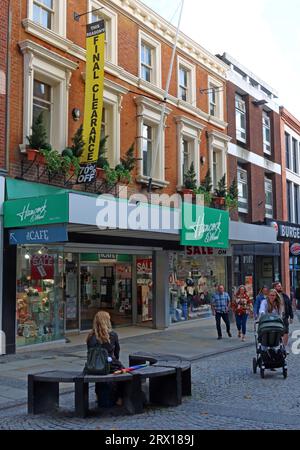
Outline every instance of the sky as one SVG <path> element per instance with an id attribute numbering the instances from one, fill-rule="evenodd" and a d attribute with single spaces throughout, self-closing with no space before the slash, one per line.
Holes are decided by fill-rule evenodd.
<path id="1" fill-rule="evenodd" d="M 214 0 L 213 2 L 200 0 L 185 0 L 181 26 L 183 32 L 213 54 L 222 54 L 226 52 L 273 88 L 278 91 L 279 95 L 278 103 L 284 106 L 300 120 L 300 0 Z M 148 6 L 157 12 L 167 20 L 177 25 L 181 0 L 141 0 Z"/>

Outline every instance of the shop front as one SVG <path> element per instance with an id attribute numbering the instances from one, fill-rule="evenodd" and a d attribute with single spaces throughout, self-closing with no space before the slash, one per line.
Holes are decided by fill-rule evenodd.
<path id="1" fill-rule="evenodd" d="M 169 256 L 170 270 L 169 278 L 170 300 L 170 323 L 176 323 L 182 321 L 207 317 L 211 316 L 211 309 L 210 305 L 212 296 L 215 291 L 218 284 L 223 284 L 227 287 L 228 258 L 231 254 L 231 249 L 220 249 L 205 247 L 187 246 L 183 252 L 170 252 Z"/>
<path id="2" fill-rule="evenodd" d="M 33 196 L 37 189 L 34 183 L 25 183 L 25 198 L 9 198 L 4 204 L 5 218 L 5 244 L 4 259 L 5 298 L 3 310 L 8 338 L 7 353 L 13 353 L 15 348 L 63 340 L 70 333 L 77 333 L 91 330 L 96 311 L 103 310 L 108 311 L 114 326 L 136 325 L 164 329 L 168 323 L 164 308 L 167 284 L 161 281 L 168 272 L 168 267 L 164 265 L 164 245 L 173 240 L 176 249 L 178 236 L 178 232 L 173 234 L 150 232 L 145 225 L 145 230 L 135 230 L 103 227 L 104 223 L 99 223 L 97 197 L 71 192 L 38 186 L 38 195 Z M 159 286 L 159 294 L 154 286 Z"/>

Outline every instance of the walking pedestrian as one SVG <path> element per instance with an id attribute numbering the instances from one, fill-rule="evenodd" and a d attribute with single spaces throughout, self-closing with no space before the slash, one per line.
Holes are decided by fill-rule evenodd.
<path id="1" fill-rule="evenodd" d="M 229 313 L 230 302 L 231 302 L 229 294 L 226 292 L 223 284 L 219 284 L 216 292 L 213 294 L 211 304 L 212 312 L 215 317 L 216 321 L 216 326 L 219 340 L 222 339 L 221 320 L 222 319 L 226 326 L 226 330 L 229 337 L 232 337 L 230 330 L 230 325 L 228 311 Z"/>
<path id="2" fill-rule="evenodd" d="M 283 301 L 280 297 L 278 293 L 275 289 L 271 289 L 268 294 L 267 298 L 263 300 L 262 300 L 259 311 L 259 317 L 260 317 L 264 314 L 275 314 L 282 318 L 283 316 L 284 310 L 284 306 Z"/>
<path id="3" fill-rule="evenodd" d="M 246 287 L 242 284 L 238 289 L 235 295 L 231 304 L 232 309 L 235 315 L 236 323 L 238 331 L 238 337 L 245 341 L 246 329 L 247 320 L 249 316 L 253 314 L 253 307 L 252 302 L 249 296 L 248 296 Z"/>
<path id="4" fill-rule="evenodd" d="M 267 286 L 263 286 L 260 290 L 258 294 L 254 303 L 253 310 L 255 320 L 257 320 L 259 316 L 259 312 L 261 304 L 262 301 L 267 299 L 268 293 L 269 293 L 269 289 Z"/>
<path id="5" fill-rule="evenodd" d="M 295 301 L 295 305 L 296 313 L 299 323 L 300 321 L 300 287 L 297 287 L 295 290 L 295 295 L 294 293 Z"/>
<path id="6" fill-rule="evenodd" d="M 289 324 L 293 323 L 294 314 L 293 313 L 292 302 L 290 298 L 287 294 L 283 292 L 282 284 L 279 282 L 274 282 L 273 286 L 279 295 L 283 303 L 284 309 L 283 316 L 283 320 L 285 328 L 285 332 L 283 338 L 283 343 L 285 347 L 288 345 L 289 333 Z"/>

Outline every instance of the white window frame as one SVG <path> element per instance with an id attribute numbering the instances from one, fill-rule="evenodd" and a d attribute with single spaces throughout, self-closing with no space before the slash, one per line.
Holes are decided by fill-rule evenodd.
<path id="1" fill-rule="evenodd" d="M 53 104 L 52 131 L 49 140 L 51 145 L 60 152 L 66 147 L 68 139 L 68 105 L 70 81 L 72 73 L 77 67 L 77 64 L 31 41 L 22 41 L 19 45 L 24 57 L 24 83 L 23 106 L 23 142 L 20 147 L 23 152 L 28 144 L 27 137 L 31 135 L 33 104 L 33 83 L 35 79 L 48 84 L 52 87 Z"/>
<path id="2" fill-rule="evenodd" d="M 242 96 L 236 92 L 235 97 L 235 107 L 236 127 L 236 137 L 237 141 L 245 143 L 247 142 L 247 116 L 246 103 Z M 238 115 L 242 116 L 240 115 L 244 114 L 245 120 L 245 129 L 238 125 L 238 116 Z M 242 102 L 244 104 L 244 108 L 237 108 L 237 101 L 241 102 L 240 103 L 240 106 L 242 106 Z M 239 120 L 240 123 L 242 121 L 240 120 Z"/>
<path id="3" fill-rule="evenodd" d="M 106 30 L 107 50 L 105 53 L 105 60 L 110 62 L 115 65 L 119 64 L 118 63 L 118 17 L 116 13 L 110 9 L 103 3 L 102 3 L 97 0 L 88 0 L 89 13 L 88 18 L 89 23 L 93 22 L 92 21 L 92 11 L 100 8 L 104 8 L 94 13 L 99 16 L 99 20 L 103 19 L 105 20 Z"/>
<path id="4" fill-rule="evenodd" d="M 177 58 L 177 96 L 180 102 L 188 103 L 196 107 L 196 67 L 192 64 L 178 55 Z M 180 95 L 180 69 L 182 68 L 187 71 L 187 101 L 183 100 Z"/>
<path id="5" fill-rule="evenodd" d="M 224 120 L 224 84 L 221 82 L 210 76 L 208 76 L 208 89 L 209 89 L 207 97 L 208 97 L 208 114 L 221 120 Z M 215 101 L 216 99 L 215 108 L 215 114 L 213 115 L 210 114 L 210 103 L 211 98 L 210 94 L 212 89 L 215 89 Z"/>
<path id="6" fill-rule="evenodd" d="M 271 119 L 270 114 L 266 111 L 263 110 L 262 118 L 263 136 L 263 149 L 265 154 L 270 155 L 271 155 L 272 151 L 271 134 Z M 271 140 L 267 141 L 266 136 L 266 132 L 267 128 L 269 131 L 270 139 Z"/>
<path id="7" fill-rule="evenodd" d="M 137 162 L 137 181 L 146 184 L 149 182 L 150 177 L 143 174 L 142 147 L 143 149 L 143 123 L 153 127 L 155 139 L 154 138 L 153 158 L 155 155 L 155 151 L 158 137 L 157 133 L 161 119 L 162 105 L 161 105 L 154 101 L 145 97 L 139 96 L 134 99 L 137 106 L 137 147 L 139 160 Z M 165 179 L 165 132 L 163 132 L 160 140 L 158 153 L 156 157 L 155 166 L 152 172 L 152 185 L 155 187 L 165 187 L 169 184 Z M 171 112 L 170 108 L 166 108 L 165 122 L 167 117 Z"/>
<path id="8" fill-rule="evenodd" d="M 266 200 L 265 202 L 265 216 L 266 218 L 270 218 L 272 219 L 274 215 L 274 207 L 273 188 L 273 184 L 272 180 L 266 177 L 264 179 L 265 191 L 265 195 L 267 192 L 271 192 L 272 194 L 272 204 L 267 204 Z M 271 190 L 270 188 L 271 185 Z"/>
<path id="9" fill-rule="evenodd" d="M 227 160 L 228 146 L 231 139 L 230 137 L 220 132 L 216 131 L 207 131 L 208 139 L 209 163 L 209 167 L 211 175 L 213 188 L 216 188 L 218 181 L 222 178 L 224 174 L 227 174 Z M 213 167 L 214 153 L 215 151 L 218 160 L 217 171 L 217 179 L 215 179 L 213 172 Z"/>
<path id="10" fill-rule="evenodd" d="M 238 196 L 238 212 L 241 213 L 247 214 L 248 212 L 248 200 L 249 196 L 248 183 L 248 174 L 246 170 L 241 168 L 242 167 L 238 167 L 237 170 L 237 179 L 238 187 L 240 183 L 241 184 L 246 185 L 247 194 L 247 198 Z"/>
<path id="11" fill-rule="evenodd" d="M 65 38 L 66 36 L 66 25 L 67 9 L 67 5 L 66 0 L 53 0 L 53 16 L 52 25 L 51 29 L 44 27 L 38 23 L 34 22 L 33 17 L 33 6 L 34 0 L 27 0 L 27 18 L 30 22 L 27 20 L 23 23 L 26 29 L 28 27 L 36 34 L 49 34 L 51 37 L 51 33 L 57 34 Z M 45 36 L 42 38 L 45 39 Z"/>
<path id="12" fill-rule="evenodd" d="M 161 68 L 161 44 L 156 40 L 141 30 L 139 30 L 139 43 L 138 47 L 139 53 L 139 68 L 138 72 L 139 80 L 141 84 L 151 85 L 152 84 L 160 88 L 162 84 L 161 77 L 162 79 Z M 142 64 L 141 57 L 141 51 L 142 43 L 144 43 L 152 49 L 153 62 L 152 73 L 152 78 L 150 83 L 142 78 L 142 72 L 141 68 Z"/>
<path id="13" fill-rule="evenodd" d="M 182 143 L 183 139 L 189 142 L 190 162 L 193 162 L 196 175 L 196 182 L 198 186 L 200 182 L 200 146 L 202 133 L 205 127 L 204 125 L 195 121 L 184 116 L 178 116 L 175 120 L 177 127 L 177 151 L 178 169 L 177 176 L 178 180 L 177 189 L 180 190 L 184 187 L 184 180 L 182 168 L 183 166 L 183 160 Z"/>

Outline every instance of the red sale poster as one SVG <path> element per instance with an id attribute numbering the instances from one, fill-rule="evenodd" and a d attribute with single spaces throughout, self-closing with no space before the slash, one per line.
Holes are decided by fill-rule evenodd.
<path id="1" fill-rule="evenodd" d="M 49 279 L 53 279 L 54 277 L 54 260 L 53 256 L 47 255 L 42 255 L 36 254 L 32 256 L 31 261 L 31 280 Z"/>

